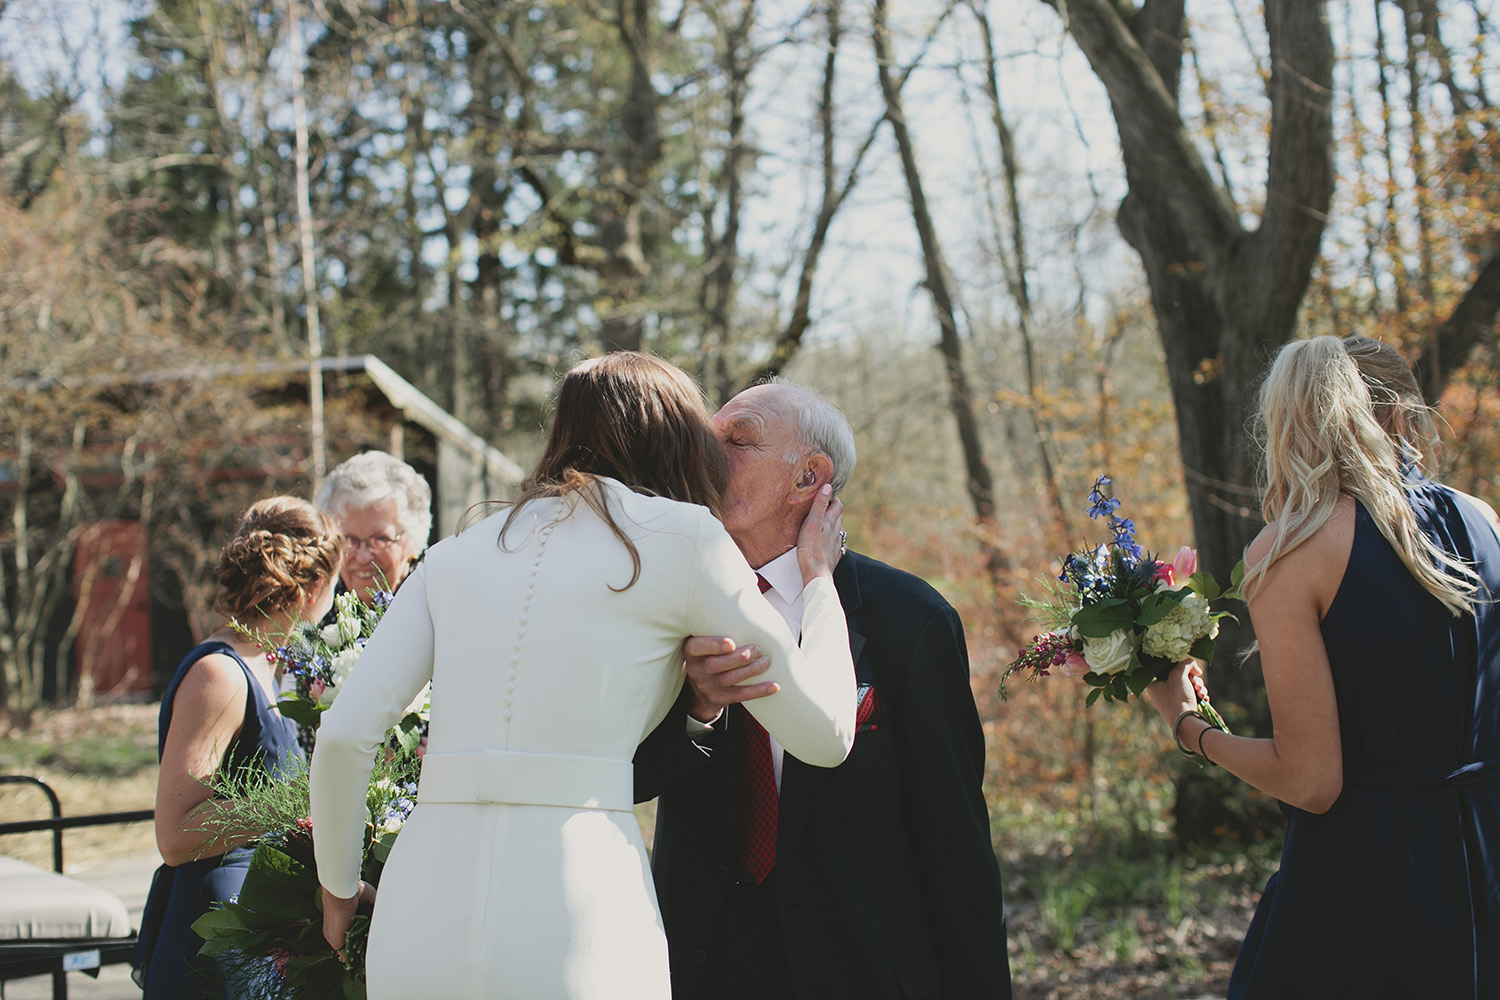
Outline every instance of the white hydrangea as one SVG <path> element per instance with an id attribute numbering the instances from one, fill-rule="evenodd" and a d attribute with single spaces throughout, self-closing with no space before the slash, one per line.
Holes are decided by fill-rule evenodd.
<path id="1" fill-rule="evenodd" d="M 1175 663 L 1189 656 L 1192 646 L 1204 636 L 1216 637 L 1219 629 L 1218 622 L 1211 617 L 1208 602 L 1196 594 L 1190 594 L 1162 620 L 1146 628 L 1142 641 L 1142 652 L 1148 655 L 1162 658 Z"/>

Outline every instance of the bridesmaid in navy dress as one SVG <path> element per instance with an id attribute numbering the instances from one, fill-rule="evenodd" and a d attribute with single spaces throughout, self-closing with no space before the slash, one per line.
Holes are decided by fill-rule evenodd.
<path id="1" fill-rule="evenodd" d="M 263 650 L 225 625 L 189 652 L 174 673 L 162 700 L 159 727 L 160 770 L 155 815 L 157 844 L 165 862 L 154 878 L 143 917 L 134 973 L 148 1000 L 235 996 L 238 991 L 224 979 L 215 963 L 197 957 L 202 943 L 190 926 L 214 902 L 234 898 L 243 883 L 252 851 L 245 844 L 263 830 L 207 840 L 202 818 L 226 804 L 212 799 L 207 782 L 220 769 L 263 768 L 275 774 L 301 753 L 295 724 L 276 709 L 274 669 Z M 335 521 L 307 502 L 290 497 L 275 497 L 250 506 L 220 557 L 217 611 L 268 634 L 285 634 L 296 621 L 318 621 L 327 611 L 345 545 Z"/>
<path id="2" fill-rule="evenodd" d="M 1266 887 L 1231 977 L 1229 997 L 1250 1000 L 1347 997 L 1476 999 L 1500 997 L 1500 607 L 1500 542 L 1494 511 L 1481 501 L 1423 478 L 1418 470 L 1434 444 L 1432 422 L 1410 370 L 1393 348 L 1365 338 L 1320 337 L 1284 347 L 1262 387 L 1260 413 L 1265 435 L 1266 527 L 1247 550 L 1247 588 L 1275 730 L 1271 739 L 1247 739 L 1212 730 L 1191 711 L 1202 684 L 1200 666 L 1190 660 L 1147 692 L 1182 744 L 1288 804 L 1290 817 L 1280 869 Z"/>

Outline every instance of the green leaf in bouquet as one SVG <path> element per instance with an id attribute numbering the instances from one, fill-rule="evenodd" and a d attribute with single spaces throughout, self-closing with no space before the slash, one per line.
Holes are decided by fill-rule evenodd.
<path id="1" fill-rule="evenodd" d="M 1219 584 L 1211 574 L 1205 571 L 1197 571 L 1189 578 L 1188 585 L 1190 590 L 1208 601 L 1217 600 L 1221 595 Z"/>
<path id="2" fill-rule="evenodd" d="M 1129 690 L 1124 676 L 1118 673 L 1114 678 L 1111 688 L 1114 699 L 1124 701 L 1128 698 Z"/>
<path id="3" fill-rule="evenodd" d="M 409 755 L 414 755 L 420 743 L 423 719 L 415 712 L 406 714 L 393 729 L 394 738 L 402 753 Z"/>
<path id="4" fill-rule="evenodd" d="M 371 844 L 368 850 L 369 857 L 382 865 L 387 861 L 396 839 L 395 834 L 376 838 Z"/>
<path id="5" fill-rule="evenodd" d="M 1242 559 L 1237 562 L 1230 575 L 1230 587 L 1222 596 L 1227 599 L 1244 601 L 1243 582 L 1245 571 L 1245 563 Z"/>
<path id="6" fill-rule="evenodd" d="M 197 954 L 207 957 L 214 957 L 236 952 L 253 952 L 263 949 L 276 938 L 277 932 L 273 929 L 255 931 L 246 931 L 238 934 L 226 935 L 213 939 L 206 939 Z"/>
<path id="7" fill-rule="evenodd" d="M 233 904 L 223 904 L 210 909 L 192 923 L 191 929 L 199 936 L 209 941 L 250 931 L 250 925 L 246 922 L 245 917 Z"/>
<path id="8" fill-rule="evenodd" d="M 1108 598 L 1080 609 L 1072 616 L 1072 623 L 1079 631 L 1080 635 L 1089 638 L 1105 638 L 1122 628 L 1130 627 L 1135 618 L 1127 601 L 1120 598 Z"/>
<path id="9" fill-rule="evenodd" d="M 246 913 L 246 922 L 254 927 L 281 929 L 318 919 L 316 868 L 289 855 L 270 843 L 262 842 L 257 848 L 235 905 Z"/>
<path id="10" fill-rule="evenodd" d="M 280 714 L 306 728 L 316 729 L 319 725 L 321 714 L 325 711 L 325 707 L 296 693 L 288 693 L 282 695 L 277 704 Z"/>
<path id="11" fill-rule="evenodd" d="M 1127 672 L 1126 679 L 1126 684 L 1130 692 L 1139 698 L 1149 685 L 1155 681 L 1155 677 L 1151 671 L 1143 667 L 1138 670 L 1133 669 Z"/>
<path id="12" fill-rule="evenodd" d="M 1133 623 L 1142 628 L 1157 624 L 1181 604 L 1183 599 L 1189 591 L 1165 591 L 1151 594 L 1141 601 L 1141 609 Z"/>
<path id="13" fill-rule="evenodd" d="M 1214 650 L 1215 640 L 1212 636 L 1205 635 L 1197 640 L 1190 649 L 1189 655 L 1205 663 L 1211 662 Z"/>
<path id="14" fill-rule="evenodd" d="M 1098 674 L 1092 671 L 1083 674 L 1083 680 L 1090 685 L 1096 687 L 1102 687 L 1108 684 L 1109 680 L 1106 676 Z"/>
<path id="15" fill-rule="evenodd" d="M 1086 697 L 1086 707 L 1091 707 L 1105 692 L 1107 689 L 1101 686 L 1092 689 Z"/>

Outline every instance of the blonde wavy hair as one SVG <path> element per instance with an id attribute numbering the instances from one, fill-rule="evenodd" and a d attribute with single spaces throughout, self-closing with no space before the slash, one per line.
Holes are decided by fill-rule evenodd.
<path id="1" fill-rule="evenodd" d="M 242 619 L 254 612 L 273 616 L 299 608 L 318 588 L 328 584 L 339 570 L 345 547 L 344 537 L 331 516 L 303 499 L 280 495 L 253 503 L 241 516 L 234 533 L 221 552 L 217 573 L 219 587 L 213 607 L 227 617 Z"/>
<path id="2" fill-rule="evenodd" d="M 1439 548 L 1420 530 L 1406 494 L 1403 463 L 1421 464 L 1436 445 L 1435 427 L 1411 371 L 1395 349 L 1370 339 L 1323 336 L 1287 344 L 1278 354 L 1260 389 L 1257 434 L 1264 450 L 1262 511 L 1266 522 L 1276 524 L 1276 533 L 1266 558 L 1248 568 L 1244 581 L 1246 594 L 1253 594 L 1273 564 L 1312 536 L 1331 517 L 1341 493 L 1357 497 L 1415 579 L 1456 615 L 1471 612 L 1479 579 L 1461 560 Z"/>

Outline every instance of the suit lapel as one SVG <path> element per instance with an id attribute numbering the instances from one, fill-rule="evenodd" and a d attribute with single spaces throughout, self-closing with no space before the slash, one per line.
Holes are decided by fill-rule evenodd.
<path id="1" fill-rule="evenodd" d="M 777 858 L 785 857 L 794 850 L 805 829 L 808 818 L 822 782 L 827 781 L 832 769 L 807 765 L 788 754 L 784 757 L 781 789 L 778 809 Z M 834 579 L 847 620 L 851 653 L 857 681 L 869 681 L 869 666 L 863 660 L 865 638 L 860 610 L 861 604 L 858 576 L 853 559 L 846 556 L 835 570 Z"/>

